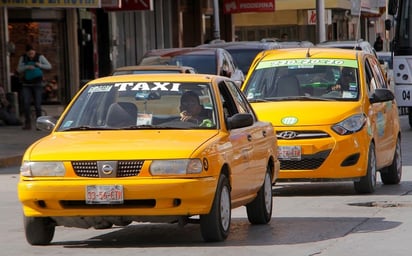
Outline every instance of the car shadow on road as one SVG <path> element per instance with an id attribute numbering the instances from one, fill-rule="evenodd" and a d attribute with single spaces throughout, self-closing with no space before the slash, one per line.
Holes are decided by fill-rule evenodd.
<path id="1" fill-rule="evenodd" d="M 156 247 L 157 248 L 167 247 L 171 250 L 182 250 L 178 247 L 225 247 L 250 246 L 282 245 L 301 244 L 322 241 L 344 237 L 353 234 L 378 232 L 395 228 L 399 226 L 402 222 L 387 221 L 383 218 L 353 217 L 273 217 L 269 225 L 251 225 L 246 218 L 233 218 L 232 221 L 231 231 L 227 240 L 223 242 L 213 243 L 207 243 L 203 241 L 200 235 L 200 225 L 190 224 L 183 227 L 178 227 L 177 224 L 133 224 L 127 227 L 113 228 L 106 233 L 86 240 L 72 241 L 60 241 L 52 242 L 50 246 L 62 246 L 66 248 L 148 248 Z"/>
<path id="2" fill-rule="evenodd" d="M 385 185 L 378 180 L 377 185 L 374 193 L 370 194 L 359 194 L 355 192 L 353 182 L 317 182 L 277 183 L 273 188 L 273 193 L 275 197 L 279 196 L 283 197 L 296 196 L 358 196 L 360 197 L 363 196 L 367 197 L 373 195 L 397 195 L 401 196 L 405 195 L 412 194 L 412 181 L 401 181 L 400 184 L 390 185 Z"/>

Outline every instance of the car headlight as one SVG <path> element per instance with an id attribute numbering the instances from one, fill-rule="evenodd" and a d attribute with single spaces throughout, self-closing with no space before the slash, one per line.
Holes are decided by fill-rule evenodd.
<path id="1" fill-rule="evenodd" d="M 44 177 L 53 176 L 64 176 L 66 171 L 63 163 L 61 162 L 24 162 L 20 168 L 20 173 L 22 176 L 29 177 L 38 177 L 42 176 Z"/>
<path id="2" fill-rule="evenodd" d="M 153 175 L 177 175 L 194 174 L 201 173 L 202 169 L 202 163 L 200 159 L 178 159 L 174 160 L 155 160 L 151 162 L 150 169 L 150 173 Z"/>
<path id="3" fill-rule="evenodd" d="M 366 122 L 366 116 L 363 114 L 356 114 L 332 126 L 332 130 L 341 135 L 345 135 L 354 133 L 362 129 Z"/>

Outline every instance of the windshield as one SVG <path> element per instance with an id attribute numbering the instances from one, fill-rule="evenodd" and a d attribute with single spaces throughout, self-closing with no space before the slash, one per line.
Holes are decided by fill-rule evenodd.
<path id="1" fill-rule="evenodd" d="M 398 47 L 401 49 L 410 49 L 412 44 L 412 23 L 411 19 L 412 7 L 411 1 L 407 0 L 403 1 L 400 1 L 401 6 L 399 7 L 398 20 L 398 25 L 397 23 L 398 29 L 397 34 L 396 34 L 399 40 L 398 43 L 399 43 Z"/>
<path id="2" fill-rule="evenodd" d="M 356 60 L 328 59 L 290 59 L 286 60 L 279 60 L 263 61 L 259 63 L 245 86 L 244 91 L 249 101 L 253 102 L 262 101 L 293 100 L 343 100 L 356 101 L 359 96 L 358 72 Z"/>
<path id="3" fill-rule="evenodd" d="M 214 129 L 218 126 L 215 110 L 215 102 L 212 95 L 211 85 L 207 83 L 192 83 L 166 82 L 140 81 L 138 82 L 128 82 L 88 85 L 87 87 L 76 100 L 62 121 L 58 131 L 106 129 Z M 192 118 L 183 122 L 181 121 L 183 112 L 188 112 Z"/>

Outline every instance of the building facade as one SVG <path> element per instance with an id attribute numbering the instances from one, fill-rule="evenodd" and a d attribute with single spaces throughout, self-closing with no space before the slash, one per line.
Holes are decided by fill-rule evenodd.
<path id="1" fill-rule="evenodd" d="M 284 33 L 288 34 L 290 40 L 305 40 L 316 42 L 316 1 L 298 0 L 273 0 L 274 10 L 270 12 L 229 13 L 224 10 L 225 5 L 237 0 L 148 0 L 138 1 L 144 5 L 127 5 L 125 0 L 114 0 L 66 1 L 70 3 L 56 4 L 60 1 L 41 2 L 37 1 L 30 2 L 18 0 L 11 0 L 0 4 L 0 77 L 8 91 L 19 91 L 12 83 L 19 57 L 24 54 L 25 44 L 33 44 L 39 53 L 44 54 L 54 67 L 51 71 L 45 73 L 45 83 L 53 83 L 55 90 L 53 97 L 46 100 L 50 103 L 66 105 L 86 81 L 102 76 L 110 75 L 113 69 L 121 66 L 138 64 L 144 53 L 150 49 L 159 48 L 195 46 L 216 38 L 216 32 L 219 38 L 227 41 L 242 40 L 258 40 L 264 38 L 278 38 Z M 325 21 L 327 40 L 363 38 L 370 41 L 374 39 L 376 33 L 385 31 L 381 17 L 385 0 L 374 1 L 360 0 L 325 0 Z M 219 17 L 216 25 L 215 14 Z"/>

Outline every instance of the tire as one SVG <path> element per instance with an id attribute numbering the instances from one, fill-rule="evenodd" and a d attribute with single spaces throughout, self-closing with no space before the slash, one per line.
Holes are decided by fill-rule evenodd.
<path id="1" fill-rule="evenodd" d="M 401 146 L 401 142 L 399 137 L 396 143 L 396 146 L 394 154 L 393 160 L 390 166 L 384 169 L 386 170 L 381 171 L 380 176 L 382 181 L 384 185 L 398 184 L 400 183 L 402 175 L 402 167 Z"/>
<path id="2" fill-rule="evenodd" d="M 28 217 L 24 216 L 24 226 L 26 238 L 27 242 L 32 245 L 46 245 L 50 244 L 50 243 L 53 238 L 55 230 L 55 224 L 50 218 L 34 217 Z"/>
<path id="3" fill-rule="evenodd" d="M 215 196 L 210 213 L 205 215 L 200 215 L 200 227 L 203 240 L 207 242 L 216 242 L 223 241 L 228 237 L 231 221 L 231 203 L 230 188 L 228 179 L 225 174 L 221 174 L 218 183 Z"/>
<path id="4" fill-rule="evenodd" d="M 360 194 L 371 193 L 375 192 L 376 184 L 376 178 L 377 174 L 376 165 L 376 161 L 375 148 L 373 143 L 370 144 L 368 155 L 368 161 L 367 172 L 365 176 L 361 177 L 359 181 L 355 181 L 354 184 L 355 191 Z"/>
<path id="5" fill-rule="evenodd" d="M 270 169 L 268 169 L 267 173 L 266 171 L 264 182 L 258 192 L 256 197 L 253 201 L 246 205 L 248 219 L 251 224 L 266 224 L 270 222 L 272 216 L 273 196 L 272 191 L 271 178 Z"/>
<path id="6" fill-rule="evenodd" d="M 408 107 L 408 118 L 410 127 L 412 128 L 412 107 Z"/>

